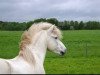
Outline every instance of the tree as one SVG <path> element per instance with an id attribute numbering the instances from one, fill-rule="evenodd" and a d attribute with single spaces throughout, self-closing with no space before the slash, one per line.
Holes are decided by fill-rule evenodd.
<path id="1" fill-rule="evenodd" d="M 70 21 L 70 29 L 73 30 L 74 30 L 74 21 Z"/>
<path id="2" fill-rule="evenodd" d="M 26 29 L 28 29 L 34 22 L 35 21 L 30 21 L 26 23 Z"/>
<path id="3" fill-rule="evenodd" d="M 55 18 L 49 18 L 51 19 L 47 19 L 47 23 L 48 22 L 52 24 L 56 24 L 54 25 L 58 26 L 58 20 Z"/>
<path id="4" fill-rule="evenodd" d="M 84 29 L 84 24 L 82 20 L 79 24 L 78 30 L 79 29 Z"/>
<path id="5" fill-rule="evenodd" d="M 19 31 L 23 30 L 21 31 L 28 29 L 32 24 L 40 22 L 48 22 L 54 24 L 60 28 L 60 29 L 65 30 L 73 29 L 77 30 L 86 29 L 95 30 L 96 29 L 100 29 L 100 22 L 96 21 L 90 21 L 86 22 L 80 21 L 81 22 L 75 21 L 65 21 L 67 20 L 63 21 L 59 21 L 55 18 L 48 18 L 50 19 L 43 18 L 39 18 L 41 19 L 36 19 L 33 21 L 18 23 L 20 22 L 6 22 L 0 21 L 0 30 L 6 30 L 15 31 Z"/>
<path id="6" fill-rule="evenodd" d="M 45 22 L 46 22 L 46 19 L 44 18 L 39 18 L 41 19 L 36 19 L 35 18 L 34 23 Z"/>
<path id="7" fill-rule="evenodd" d="M 79 24 L 77 20 L 76 22 L 75 20 L 74 25 L 75 30 L 78 30 Z"/>

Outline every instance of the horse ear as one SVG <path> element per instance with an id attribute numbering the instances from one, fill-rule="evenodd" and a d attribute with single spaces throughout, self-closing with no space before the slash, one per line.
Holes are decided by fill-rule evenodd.
<path id="1" fill-rule="evenodd" d="M 52 25 L 47 31 L 50 33 L 52 33 L 54 29 L 54 25 Z"/>

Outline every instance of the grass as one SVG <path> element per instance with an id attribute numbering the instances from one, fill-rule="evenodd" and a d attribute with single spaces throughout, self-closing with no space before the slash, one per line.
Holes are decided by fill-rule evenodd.
<path id="1" fill-rule="evenodd" d="M 62 31 L 63 33 L 63 40 L 62 40 L 64 44 L 65 44 L 68 49 L 68 51 L 64 56 L 60 56 L 54 53 L 47 51 L 46 60 L 45 58 L 44 66 L 47 74 L 100 74 L 100 30 L 73 30 L 71 31 Z M 20 40 L 22 33 L 22 31 L 0 31 L 0 57 L 3 58 L 12 58 L 16 56 L 17 55 L 18 55 L 19 50 L 19 46 Z"/>
<path id="2" fill-rule="evenodd" d="M 100 63 L 98 62 L 100 62 L 99 58 L 83 58 L 85 57 L 79 58 L 73 58 L 69 57 L 71 58 L 57 58 L 51 59 L 53 58 L 47 58 L 45 62 L 45 68 L 47 73 L 50 74 L 99 74 L 100 72 Z"/>

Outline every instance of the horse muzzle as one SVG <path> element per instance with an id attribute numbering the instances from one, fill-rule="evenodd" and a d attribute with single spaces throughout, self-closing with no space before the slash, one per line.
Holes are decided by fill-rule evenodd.
<path id="1" fill-rule="evenodd" d="M 60 54 L 63 55 L 66 53 L 62 51 L 61 50 Z"/>

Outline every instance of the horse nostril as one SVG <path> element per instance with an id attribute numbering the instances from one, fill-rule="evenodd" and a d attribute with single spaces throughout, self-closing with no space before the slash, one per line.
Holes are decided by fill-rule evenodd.
<path id="1" fill-rule="evenodd" d="M 61 50 L 60 54 L 63 55 L 66 53 L 62 51 Z"/>

